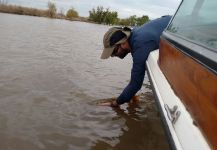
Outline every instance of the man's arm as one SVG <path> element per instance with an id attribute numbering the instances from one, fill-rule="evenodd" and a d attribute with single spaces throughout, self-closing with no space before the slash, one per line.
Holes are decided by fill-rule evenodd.
<path id="1" fill-rule="evenodd" d="M 131 78 L 129 83 L 125 88 L 118 98 L 117 97 L 117 102 L 119 105 L 125 103 L 125 102 L 129 102 L 132 97 L 139 91 L 142 85 L 144 79 L 145 71 L 145 59 L 141 58 L 138 59 L 137 57 L 134 57 L 138 60 L 133 60 L 133 66 L 131 72 Z"/>
<path id="2" fill-rule="evenodd" d="M 144 79 L 145 71 L 145 57 L 139 57 L 141 56 L 140 53 L 143 55 L 140 51 L 139 53 L 139 48 L 137 54 L 134 53 L 133 60 L 133 66 L 131 72 L 131 79 L 129 83 L 125 88 L 121 94 L 117 99 L 116 101 L 108 102 L 99 105 L 104 106 L 106 106 L 117 107 L 122 104 L 126 102 L 129 102 L 132 98 L 137 92 L 141 87 Z M 134 56 L 137 55 L 139 56 Z"/>
<path id="3" fill-rule="evenodd" d="M 140 48 L 136 49 L 133 55 L 133 66 L 131 72 L 131 78 L 130 82 L 125 88 L 121 94 L 117 99 L 117 104 L 122 104 L 126 102 L 129 102 L 136 93 L 141 89 L 143 83 L 146 67 L 145 69 L 145 64 L 149 54 L 152 50 L 156 49 L 156 45 L 154 41 L 149 41 L 151 42 L 147 42 L 141 45 Z"/>
<path id="4" fill-rule="evenodd" d="M 125 88 L 116 101 L 110 102 L 106 102 L 99 105 L 104 106 L 106 106 L 117 107 L 122 104 L 126 102 L 129 102 L 132 98 L 140 89 L 143 83 L 146 68 L 145 67 L 145 63 L 151 50 L 152 50 L 156 49 L 156 45 L 154 41 L 150 41 L 143 44 L 140 48 L 136 49 L 133 55 L 133 66 L 131 72 L 131 79 L 129 83 Z"/>

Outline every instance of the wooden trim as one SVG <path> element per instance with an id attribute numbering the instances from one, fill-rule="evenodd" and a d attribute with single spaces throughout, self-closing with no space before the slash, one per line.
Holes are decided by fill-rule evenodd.
<path id="1" fill-rule="evenodd" d="M 217 76 L 212 72 L 188 56 L 183 53 L 174 46 L 167 41 L 161 38 L 160 45 L 159 66 L 169 82 L 172 88 L 176 94 L 182 101 L 191 115 L 194 120 L 195 125 L 197 125 L 200 129 L 210 145 L 213 149 L 217 149 Z"/>

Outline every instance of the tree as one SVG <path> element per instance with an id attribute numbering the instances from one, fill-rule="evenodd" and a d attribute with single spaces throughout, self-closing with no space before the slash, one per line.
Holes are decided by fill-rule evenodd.
<path id="1" fill-rule="evenodd" d="M 59 13 L 61 16 L 65 16 L 64 12 L 64 8 L 61 8 L 59 12 Z"/>
<path id="2" fill-rule="evenodd" d="M 123 26 L 136 26 L 137 24 L 137 19 L 136 15 L 132 15 L 134 16 L 130 16 L 129 18 L 121 19 L 119 20 L 119 24 Z"/>
<path id="3" fill-rule="evenodd" d="M 78 14 L 77 11 L 74 10 L 74 8 L 72 8 L 68 10 L 66 15 L 68 19 L 69 18 L 70 19 L 74 18 L 78 18 Z"/>
<path id="4" fill-rule="evenodd" d="M 149 17 L 147 15 L 143 15 L 142 17 L 137 18 L 137 25 L 140 26 L 149 21 Z"/>
<path id="5" fill-rule="evenodd" d="M 109 8 L 108 8 L 104 10 L 105 9 L 101 6 L 99 6 L 95 9 L 94 7 L 90 12 L 89 10 L 89 18 L 90 20 L 101 24 L 102 23 L 111 25 L 112 24 L 116 24 L 118 20 L 118 13 L 114 11 L 110 11 Z"/>
<path id="6" fill-rule="evenodd" d="M 131 16 L 129 18 L 129 22 L 130 24 L 128 25 L 132 26 L 136 26 L 137 24 L 137 20 L 136 15 Z"/>
<path id="7" fill-rule="evenodd" d="M 130 23 L 129 19 L 120 19 L 119 24 L 123 26 L 129 26 L 130 24 Z"/>
<path id="8" fill-rule="evenodd" d="M 103 6 L 98 6 L 96 10 L 95 10 L 93 7 L 92 12 L 88 12 L 90 13 L 90 18 L 91 20 L 101 24 L 103 22 L 104 18 L 105 15 Z"/>
<path id="9" fill-rule="evenodd" d="M 104 24 L 111 25 L 118 24 L 124 26 L 139 26 L 149 21 L 149 17 L 147 15 L 141 16 L 143 17 L 138 17 L 135 15 L 130 16 L 129 18 L 121 19 L 118 18 L 118 13 L 115 11 L 110 11 L 109 8 L 104 9 L 103 6 L 99 6 L 95 9 L 94 7 L 90 12 L 89 10 L 89 20 L 96 22 L 100 24 Z"/>
<path id="10" fill-rule="evenodd" d="M 110 25 L 116 24 L 118 21 L 118 13 L 114 11 L 112 12 L 109 11 L 109 8 L 107 8 L 105 12 L 104 10 L 104 14 L 103 18 L 104 16 L 103 23 Z"/>
<path id="11" fill-rule="evenodd" d="M 140 26 L 149 21 L 149 17 L 146 15 L 141 16 L 143 17 L 136 17 L 136 15 L 132 15 L 134 16 L 130 16 L 129 18 L 124 19 L 120 19 L 119 24 L 125 26 Z"/>
<path id="12" fill-rule="evenodd" d="M 54 18 L 56 15 L 56 10 L 57 12 L 56 5 L 55 4 L 49 1 L 48 4 L 48 11 L 47 9 L 48 13 L 48 16 L 52 18 Z"/>

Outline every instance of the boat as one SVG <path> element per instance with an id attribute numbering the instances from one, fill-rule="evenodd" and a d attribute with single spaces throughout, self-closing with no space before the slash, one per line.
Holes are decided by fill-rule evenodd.
<path id="1" fill-rule="evenodd" d="M 151 52 L 146 62 L 146 67 L 151 84 L 156 98 L 156 102 L 160 112 L 162 121 L 168 140 L 171 149 L 184 150 L 217 150 L 217 14 L 217 1 L 213 0 L 195 0 L 191 1 L 187 0 L 183 0 L 180 4 L 160 38 L 160 44 L 159 49 Z"/>

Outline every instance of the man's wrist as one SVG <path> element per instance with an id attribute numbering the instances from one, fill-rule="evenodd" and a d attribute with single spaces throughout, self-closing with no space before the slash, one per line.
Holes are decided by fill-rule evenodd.
<path id="1" fill-rule="evenodd" d="M 119 105 L 116 101 L 112 101 L 111 103 L 111 107 L 118 107 Z"/>

